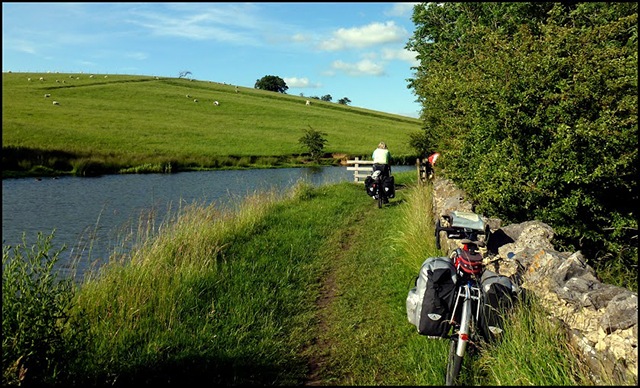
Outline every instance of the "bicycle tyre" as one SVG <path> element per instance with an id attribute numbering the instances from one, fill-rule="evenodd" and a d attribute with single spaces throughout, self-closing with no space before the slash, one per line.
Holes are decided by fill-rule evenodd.
<path id="1" fill-rule="evenodd" d="M 456 354 L 456 350 L 458 342 L 458 336 L 452 338 L 450 342 L 450 346 L 447 365 L 447 369 L 445 379 L 445 386 L 452 386 L 456 385 L 456 381 L 460 372 L 463 358 Z"/>
<path id="2" fill-rule="evenodd" d="M 382 208 L 382 198 L 380 194 L 378 194 L 378 201 L 377 199 L 378 204 L 378 208 Z"/>

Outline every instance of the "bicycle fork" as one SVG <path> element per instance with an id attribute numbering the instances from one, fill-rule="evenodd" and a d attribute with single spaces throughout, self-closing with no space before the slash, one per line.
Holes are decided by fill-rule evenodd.
<path id="1" fill-rule="evenodd" d="M 463 299 L 460 322 L 457 336 L 457 340 L 453 340 L 451 352 L 455 354 L 450 354 L 450 358 L 448 362 L 446 384 L 449 385 L 454 385 L 461 368 L 463 358 L 466 352 L 467 346 L 469 341 L 471 321 L 474 317 L 477 322 L 480 309 L 480 291 L 477 287 L 473 287 L 470 282 L 459 288 L 453 311 L 457 311 L 459 300 Z M 475 317 L 472 316 L 472 300 L 478 301 Z M 452 348 L 455 343 L 455 349 Z"/>

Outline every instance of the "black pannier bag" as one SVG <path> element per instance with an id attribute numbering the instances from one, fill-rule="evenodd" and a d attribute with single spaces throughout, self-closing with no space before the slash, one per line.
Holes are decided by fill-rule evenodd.
<path id="1" fill-rule="evenodd" d="M 367 176 L 364 182 L 365 184 L 365 189 L 368 195 L 372 197 L 375 195 L 375 190 L 374 185 L 375 181 L 374 180 L 371 176 Z"/>
<path id="2" fill-rule="evenodd" d="M 395 187 L 394 178 L 393 176 L 389 176 L 384 178 L 383 177 L 382 186 L 382 187 L 384 191 L 387 198 L 394 198 L 395 196 Z"/>
<path id="3" fill-rule="evenodd" d="M 504 328 L 504 317 L 516 302 L 517 296 L 520 291 L 519 287 L 508 277 L 485 269 L 480 280 L 480 285 L 482 288 L 482 307 L 479 319 L 479 326 L 485 339 L 491 341 L 500 338 Z"/>
<path id="4" fill-rule="evenodd" d="M 406 302 L 407 316 L 410 323 L 416 326 L 418 333 L 432 338 L 438 338 L 445 337 L 449 332 L 451 325 L 451 321 L 456 293 L 457 275 L 450 259 L 446 257 L 431 257 L 426 259 L 422 265 L 414 287 L 409 291 Z"/>

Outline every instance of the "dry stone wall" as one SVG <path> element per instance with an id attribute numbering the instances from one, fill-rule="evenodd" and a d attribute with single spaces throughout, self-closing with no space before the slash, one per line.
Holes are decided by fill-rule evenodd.
<path id="1" fill-rule="evenodd" d="M 638 381 L 638 324 L 638 293 L 619 287 L 602 283 L 580 252 L 557 252 L 551 242 L 555 232 L 549 225 L 536 220 L 503 226 L 500 219 L 483 218 L 491 228 L 491 237 L 488 243 L 490 253 L 487 265 L 489 269 L 510 277 L 525 289 L 535 294 L 543 303 L 550 317 L 562 323 L 573 346 L 580 351 L 596 379 L 605 382 L 611 381 L 616 383 L 637 385 Z M 437 177 L 433 182 L 433 202 L 434 219 L 453 210 L 464 211 L 473 211 L 474 207 L 463 192 L 447 179 Z M 440 233 L 441 245 L 449 252 L 459 246 L 459 240 L 448 240 L 445 233 Z"/>

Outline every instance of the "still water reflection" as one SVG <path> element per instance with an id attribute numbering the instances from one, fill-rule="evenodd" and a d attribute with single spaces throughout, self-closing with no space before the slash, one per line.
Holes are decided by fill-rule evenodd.
<path id="1" fill-rule="evenodd" d="M 353 173 L 344 167 L 324 167 L 320 168 L 299 168 L 188 172 L 173 174 L 111 175 L 94 178 L 62 177 L 58 179 L 44 178 L 40 181 L 32 179 L 4 179 L 2 186 L 2 234 L 3 246 L 21 244 L 24 231 L 28 247 L 35 242 L 38 231 L 48 235 L 55 229 L 54 246 L 58 248 L 65 244 L 68 248 L 61 254 L 60 267 L 67 275 L 80 277 L 93 263 L 99 265 L 116 249 L 121 249 L 123 237 L 137 228 L 139 220 L 153 212 L 157 224 L 164 219 L 169 209 L 177 209 L 180 204 L 190 204 L 194 201 L 205 205 L 215 202 L 224 206 L 256 191 L 265 190 L 272 186 L 285 190 L 299 180 L 303 179 L 315 185 L 319 185 L 353 180 Z M 394 173 L 416 169 L 411 166 L 393 166 Z M 76 271 L 71 269 L 74 258 L 79 258 Z"/>

